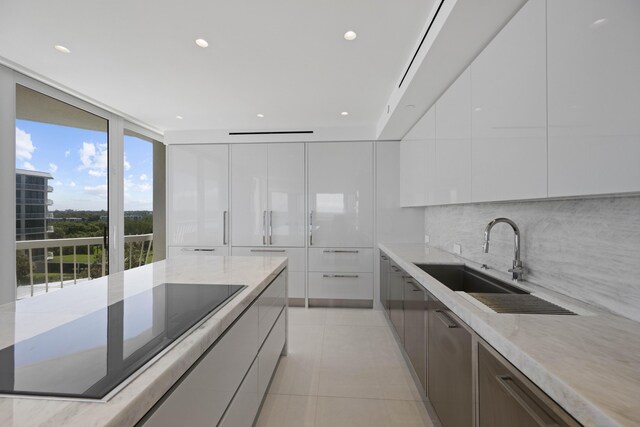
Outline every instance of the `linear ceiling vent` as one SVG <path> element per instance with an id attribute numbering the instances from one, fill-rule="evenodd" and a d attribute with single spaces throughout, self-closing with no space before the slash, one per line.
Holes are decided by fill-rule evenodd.
<path id="1" fill-rule="evenodd" d="M 404 73 L 402 78 L 398 86 L 399 89 L 404 81 L 423 44 L 433 25 L 444 2 L 444 0 L 441 0 L 434 15 L 417 48 L 413 55 L 413 56 L 407 68 Z"/>
<path id="2" fill-rule="evenodd" d="M 266 131 L 244 132 L 229 132 L 229 136 L 250 135 L 270 135 L 293 134 L 312 134 L 315 132 L 310 130 L 305 130 L 303 131 Z"/>

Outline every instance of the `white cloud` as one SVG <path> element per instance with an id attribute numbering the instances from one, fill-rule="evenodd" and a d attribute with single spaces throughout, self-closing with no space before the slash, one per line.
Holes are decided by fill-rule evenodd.
<path id="1" fill-rule="evenodd" d="M 142 174 L 142 176 L 141 174 L 139 178 L 140 180 L 141 181 L 146 181 L 148 180 L 148 176 L 146 174 Z"/>
<path id="2" fill-rule="evenodd" d="M 79 170 L 87 169 L 90 176 L 106 176 L 107 174 L 108 155 L 107 144 L 98 144 L 83 142 L 82 147 L 79 151 L 79 155 L 81 163 Z"/>
<path id="3" fill-rule="evenodd" d="M 34 151 L 37 149 L 33 144 L 30 134 L 16 127 L 16 158 L 23 160 L 30 160 Z"/>
<path id="4" fill-rule="evenodd" d="M 136 186 L 136 189 L 141 192 L 143 192 L 148 191 L 152 189 L 152 185 L 147 183 L 143 183 Z"/>
<path id="5" fill-rule="evenodd" d="M 49 163 L 49 170 L 51 173 L 55 173 L 58 169 L 58 166 L 54 163 Z"/>
<path id="6" fill-rule="evenodd" d="M 127 171 L 131 168 L 131 165 L 127 158 L 126 153 L 124 155 L 124 170 Z"/>
<path id="7" fill-rule="evenodd" d="M 65 158 L 69 157 L 70 153 L 71 155 L 71 150 L 66 150 L 64 154 Z"/>
<path id="8" fill-rule="evenodd" d="M 54 181 L 51 185 L 55 187 L 59 187 L 64 185 L 63 182 L 58 180 L 59 181 Z"/>
<path id="9" fill-rule="evenodd" d="M 74 188 L 72 187 L 76 187 L 76 183 L 73 181 L 71 181 L 68 185 L 68 186 Z"/>
<path id="10" fill-rule="evenodd" d="M 29 162 L 25 161 L 22 166 L 23 169 L 28 170 L 35 171 L 36 169 L 34 165 Z"/>
<path id="11" fill-rule="evenodd" d="M 85 193 L 99 196 L 103 196 L 106 197 L 107 195 L 108 189 L 107 185 L 99 185 L 97 186 L 86 186 L 84 187 L 84 191 Z"/>

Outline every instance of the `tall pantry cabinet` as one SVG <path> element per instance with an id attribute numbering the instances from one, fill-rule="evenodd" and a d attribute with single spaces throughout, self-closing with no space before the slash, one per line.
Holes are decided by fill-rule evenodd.
<path id="1" fill-rule="evenodd" d="M 309 305 L 330 305 L 371 306 L 373 301 L 373 227 L 374 223 L 373 144 L 368 141 L 308 144 L 308 208 L 309 234 L 308 238 L 309 278 L 308 291 Z"/>
<path id="2" fill-rule="evenodd" d="M 305 245 L 306 233 L 305 210 L 305 148 L 303 143 L 272 143 L 268 144 L 239 144 L 231 146 L 231 182 L 233 219 L 232 224 L 232 255 L 257 256 L 285 256 L 289 258 L 289 297 L 299 303 L 304 303 L 306 284 L 306 254 Z"/>
<path id="3" fill-rule="evenodd" d="M 228 255 L 229 233 L 229 179 L 228 145 L 169 145 L 167 149 L 167 255 L 172 256 L 178 254 L 199 254 Z"/>

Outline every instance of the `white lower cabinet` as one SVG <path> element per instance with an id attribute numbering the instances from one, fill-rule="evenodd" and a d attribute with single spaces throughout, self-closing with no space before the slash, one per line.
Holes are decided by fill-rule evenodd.
<path id="1" fill-rule="evenodd" d="M 258 393 L 258 360 L 256 359 L 250 369 L 237 392 L 233 400 L 219 425 L 222 427 L 251 427 L 254 421 L 260 406 L 261 398 Z"/>
<path id="2" fill-rule="evenodd" d="M 274 257 L 288 257 L 288 297 L 294 299 L 304 299 L 306 296 L 306 261 L 307 257 L 305 248 L 286 248 L 264 247 L 233 247 L 231 252 L 233 256 L 251 256 Z"/>
<path id="3" fill-rule="evenodd" d="M 373 273 L 333 273 L 309 272 L 309 295 L 310 305 L 317 305 L 318 301 L 310 301 L 315 299 L 330 300 L 364 300 L 368 301 L 373 300 Z"/>
<path id="4" fill-rule="evenodd" d="M 256 300 L 197 363 L 175 388 L 142 424 L 146 427 L 172 427 L 186 425 L 191 427 L 210 426 L 248 427 L 252 425 L 286 342 L 286 323 L 287 317 L 285 297 L 287 290 L 286 271 L 283 271 L 263 292 Z"/>
<path id="5" fill-rule="evenodd" d="M 258 350 L 258 306 L 252 305 L 224 336 L 209 351 L 170 395 L 166 399 L 146 422 L 144 426 L 159 427 L 172 427 L 183 424 L 188 420 L 189 426 L 210 426 L 218 423 L 246 373 L 249 369 Z"/>
<path id="6" fill-rule="evenodd" d="M 167 254 L 168 258 L 179 256 L 200 255 L 223 256 L 229 256 L 229 246 L 217 246 L 219 247 L 211 246 L 169 246 Z"/>

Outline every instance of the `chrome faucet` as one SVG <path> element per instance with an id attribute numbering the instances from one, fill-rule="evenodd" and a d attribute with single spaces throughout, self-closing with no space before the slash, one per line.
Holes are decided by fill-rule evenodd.
<path id="1" fill-rule="evenodd" d="M 514 281 L 518 281 L 522 280 L 526 271 L 520 258 L 520 232 L 518 226 L 511 220 L 507 218 L 496 218 L 488 223 L 484 232 L 484 242 L 483 247 L 484 253 L 489 253 L 489 244 L 491 228 L 499 223 L 506 223 L 510 225 L 514 232 L 514 254 L 513 267 L 507 271 L 512 272 L 512 278 Z"/>

